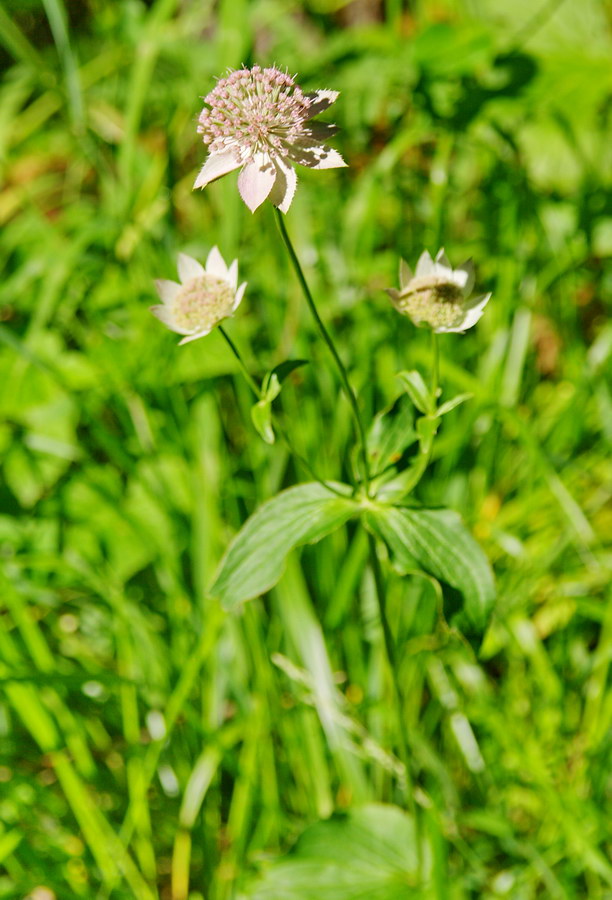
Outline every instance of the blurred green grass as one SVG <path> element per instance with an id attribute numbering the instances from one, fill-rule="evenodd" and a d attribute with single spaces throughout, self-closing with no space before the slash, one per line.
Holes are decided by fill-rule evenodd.
<path id="1" fill-rule="evenodd" d="M 227 66 L 275 62 L 298 74 L 303 87 L 341 90 L 334 112 L 347 171 L 300 174 L 300 187 L 287 221 L 368 413 L 380 409 L 398 394 L 397 369 L 428 364 L 427 337 L 396 316 L 381 289 L 395 283 L 397 260 L 443 244 L 454 263 L 473 255 L 480 285 L 495 294 L 479 327 L 465 336 L 442 336 L 442 384 L 474 393 L 474 399 L 448 416 L 421 497 L 459 509 L 495 564 L 499 587 L 498 609 L 481 648 L 472 648 L 443 627 L 432 587 L 415 579 L 389 581 L 389 604 L 402 640 L 408 723 L 431 861 L 423 898 L 612 898 L 610 806 L 611 496 L 610 304 L 612 293 L 612 8 L 605 2 L 500 4 L 497 0 L 375 3 L 168 0 L 63 4 L 58 0 L 6 0 L 0 8 L 3 74 L 0 92 L 0 320 L 2 629 L 0 633 L 0 897 L 227 899 L 243 889 L 248 875 L 288 848 L 307 824 L 364 801 L 397 801 L 394 760 L 386 752 L 394 731 L 363 539 L 349 529 L 292 560 L 278 589 L 222 623 L 206 594 L 222 550 L 247 514 L 274 491 L 303 477 L 281 446 L 265 447 L 251 430 L 248 395 L 218 334 L 180 349 L 149 313 L 155 277 L 173 277 L 179 249 L 202 259 L 212 244 L 239 261 L 249 292 L 230 330 L 258 373 L 290 356 L 312 359 L 282 394 L 282 414 L 302 451 L 326 477 L 339 477 L 352 426 L 279 245 L 270 208 L 251 216 L 240 201 L 231 176 L 195 194 L 190 185 L 205 155 L 194 128 L 202 97 Z"/>

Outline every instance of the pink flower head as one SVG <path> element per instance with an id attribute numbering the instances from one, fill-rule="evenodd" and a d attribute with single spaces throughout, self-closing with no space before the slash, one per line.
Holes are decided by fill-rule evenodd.
<path id="1" fill-rule="evenodd" d="M 252 212 L 268 198 L 283 212 L 287 212 L 295 193 L 297 178 L 292 162 L 318 169 L 341 167 L 347 165 L 338 152 L 323 142 L 338 131 L 334 125 L 310 121 L 313 117 L 330 107 L 339 94 L 335 91 L 321 90 L 306 95 L 289 75 L 277 69 L 256 66 L 232 71 L 205 97 L 205 106 L 199 118 L 198 130 L 209 150 L 209 154 L 194 184 L 194 188 L 202 188 L 212 181 L 240 167 L 238 186 L 242 198 Z"/>

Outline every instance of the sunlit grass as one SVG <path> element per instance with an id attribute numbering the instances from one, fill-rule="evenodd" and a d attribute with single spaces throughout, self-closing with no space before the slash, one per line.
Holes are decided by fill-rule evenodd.
<path id="1" fill-rule="evenodd" d="M 540 21 L 529 4 L 475 14 L 470 4 L 389 3 L 360 26 L 347 3 L 243 3 L 92 3 L 68 26 L 60 1 L 10 3 L 0 12 L 5 68 L 0 95 L 0 260 L 1 546 L 0 717 L 0 897 L 115 898 L 230 899 L 317 820 L 367 802 L 404 803 L 393 746 L 396 730 L 365 542 L 351 526 L 291 558 L 279 587 L 224 621 L 207 592 L 226 544 L 251 511 L 281 487 L 307 479 L 280 443 L 266 447 L 250 425 L 251 397 L 218 333 L 184 348 L 150 316 L 154 278 L 172 277 L 179 249 L 202 259 L 213 244 L 239 262 L 250 289 L 230 329 L 256 375 L 289 357 L 309 359 L 284 388 L 279 410 L 301 453 L 327 478 L 341 478 L 352 424 L 280 246 L 271 207 L 250 216 L 229 177 L 197 194 L 190 189 L 205 152 L 194 132 L 201 99 L 227 65 L 274 61 L 299 73 L 304 87 L 342 90 L 334 112 L 347 171 L 304 174 L 287 222 L 368 417 L 401 393 L 395 371 L 428 365 L 428 336 L 397 317 L 382 290 L 396 282 L 397 259 L 444 246 L 454 260 L 474 257 L 482 287 L 494 293 L 484 318 L 469 334 L 441 336 L 444 391 L 471 391 L 473 399 L 448 415 L 420 498 L 459 510 L 495 565 L 500 598 L 484 641 L 467 642 L 444 626 L 431 582 L 388 574 L 389 610 L 402 646 L 401 674 L 427 880 L 417 896 L 439 898 L 611 897 L 609 802 L 610 526 L 612 403 L 608 379 L 612 334 L 606 315 L 611 293 L 610 21 L 604 3 L 564 4 Z"/>

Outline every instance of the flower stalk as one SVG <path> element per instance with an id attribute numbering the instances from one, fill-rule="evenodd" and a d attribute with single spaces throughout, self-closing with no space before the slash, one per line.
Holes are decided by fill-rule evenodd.
<path id="1" fill-rule="evenodd" d="M 286 228 L 282 215 L 276 210 L 277 223 L 283 240 L 307 303 L 321 337 L 328 348 L 338 371 L 342 386 L 352 411 L 359 444 L 359 453 L 361 461 L 363 483 L 365 488 L 366 495 L 369 495 L 369 489 L 371 476 L 367 448 L 366 435 L 356 396 L 349 379 L 348 374 L 331 337 L 319 313 L 300 263 Z"/>
<path id="2" fill-rule="evenodd" d="M 274 424 L 276 430 L 285 444 L 288 450 L 311 477 L 327 489 L 339 496 L 343 497 L 344 495 L 318 475 L 310 464 L 295 448 L 285 429 L 275 420 Z M 237 346 L 222 325 L 218 325 L 218 329 L 238 363 L 240 371 L 255 397 L 258 401 L 262 399 L 262 392 L 256 381 L 251 375 Z"/>

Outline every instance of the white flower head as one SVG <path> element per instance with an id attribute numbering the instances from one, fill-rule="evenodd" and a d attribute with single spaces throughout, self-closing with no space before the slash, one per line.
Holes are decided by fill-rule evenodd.
<path id="1" fill-rule="evenodd" d="M 414 275 L 403 259 L 400 264 L 400 290 L 386 289 L 395 307 L 402 314 L 408 316 L 416 326 L 427 326 L 437 333 L 448 332 L 463 332 L 474 325 L 481 317 L 492 294 L 471 297 L 474 279 L 472 262 L 468 261 L 456 269 L 452 268 L 442 248 L 433 260 L 426 250 L 419 257 Z"/>
<path id="2" fill-rule="evenodd" d="M 206 335 L 225 319 L 232 316 L 240 303 L 246 287 L 246 281 L 237 287 L 238 264 L 236 259 L 228 268 L 216 245 L 208 255 L 205 267 L 191 257 L 181 252 L 178 256 L 178 271 L 180 283 L 168 280 L 156 280 L 155 285 L 163 304 L 149 308 L 151 312 L 171 330 L 185 336 L 179 343 L 184 344 Z"/>
<path id="3" fill-rule="evenodd" d="M 283 212 L 287 212 L 296 190 L 297 178 L 293 163 L 317 169 L 340 167 L 347 165 L 338 152 L 323 142 L 338 131 L 334 125 L 310 121 L 313 117 L 329 108 L 337 98 L 339 92 L 326 90 L 304 93 L 291 76 L 274 67 L 264 68 L 254 66 L 233 71 L 225 78 L 218 81 L 215 87 L 204 99 L 206 105 L 199 117 L 198 130 L 209 150 L 209 154 L 194 184 L 194 188 L 202 188 L 214 180 L 240 167 L 238 186 L 242 199 L 253 213 L 267 198 Z"/>

